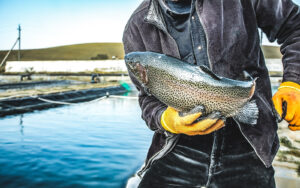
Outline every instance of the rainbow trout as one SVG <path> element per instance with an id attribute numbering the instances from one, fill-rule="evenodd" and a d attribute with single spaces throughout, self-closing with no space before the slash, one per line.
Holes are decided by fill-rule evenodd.
<path id="1" fill-rule="evenodd" d="M 207 115 L 217 112 L 223 119 L 230 117 L 234 117 L 238 121 L 248 124 L 253 125 L 257 124 L 258 114 L 258 109 L 255 100 L 250 101 L 255 91 L 255 79 L 248 81 L 242 81 L 234 80 L 218 76 L 205 66 L 198 66 L 187 63 L 173 57 L 162 54 L 151 52 L 131 52 L 125 56 L 125 60 L 128 70 L 141 85 L 147 94 L 155 96 L 159 100 L 169 106 L 179 111 L 182 116 L 193 113 L 201 112 Z"/>

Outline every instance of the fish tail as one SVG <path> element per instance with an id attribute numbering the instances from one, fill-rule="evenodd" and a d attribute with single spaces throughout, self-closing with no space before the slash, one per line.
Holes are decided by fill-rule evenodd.
<path id="1" fill-rule="evenodd" d="M 252 100 L 245 104 L 243 108 L 239 111 L 240 112 L 233 117 L 238 121 L 242 123 L 248 124 L 253 126 L 257 124 L 257 120 L 259 115 L 259 111 L 255 100 Z"/>

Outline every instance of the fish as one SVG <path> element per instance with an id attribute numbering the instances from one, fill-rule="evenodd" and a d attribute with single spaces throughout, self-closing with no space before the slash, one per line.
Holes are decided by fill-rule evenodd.
<path id="1" fill-rule="evenodd" d="M 163 103 L 173 108 L 179 112 L 182 117 L 193 113 L 202 112 L 203 117 L 212 114 L 217 114 L 220 119 L 225 119 L 231 117 L 240 122 L 250 125 L 256 125 L 259 113 L 257 105 L 255 100 L 251 100 L 254 94 L 256 85 L 256 78 L 254 79 L 243 81 L 230 79 L 217 75 L 204 65 L 194 65 L 183 61 L 177 58 L 163 54 L 147 51 L 145 52 L 131 52 L 125 55 L 125 63 L 129 73 L 133 79 L 139 82 L 143 89 L 148 95 L 153 96 Z"/>

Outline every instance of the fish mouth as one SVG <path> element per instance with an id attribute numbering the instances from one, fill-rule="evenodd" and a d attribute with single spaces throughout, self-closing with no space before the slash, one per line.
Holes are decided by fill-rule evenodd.
<path id="1" fill-rule="evenodd" d="M 135 55 L 131 53 L 127 54 L 126 54 L 124 58 L 125 62 L 125 63 L 129 69 L 134 70 L 138 70 L 139 68 L 139 66 L 141 63 L 138 57 L 138 56 Z"/>
<path id="2" fill-rule="evenodd" d="M 134 68 L 135 70 L 135 65 L 131 62 L 126 62 L 126 64 L 128 68 L 129 71 L 133 72 Z"/>
<path id="3" fill-rule="evenodd" d="M 128 55 L 125 55 L 124 59 L 126 64 L 127 65 L 131 68 L 133 68 L 132 63 L 133 65 L 133 59 L 130 55 L 126 54 Z"/>
<path id="4" fill-rule="evenodd" d="M 137 69 L 137 64 L 139 64 L 139 62 L 138 61 L 134 61 L 134 59 L 130 57 L 126 56 L 125 56 L 124 60 L 125 58 L 125 63 L 128 68 L 128 69 L 132 71 Z"/>
<path id="5" fill-rule="evenodd" d="M 126 55 L 124 59 L 129 72 L 131 73 L 139 80 L 144 84 L 147 84 L 149 80 L 148 79 L 147 73 L 147 69 L 143 66 L 139 60 L 130 56 Z"/>

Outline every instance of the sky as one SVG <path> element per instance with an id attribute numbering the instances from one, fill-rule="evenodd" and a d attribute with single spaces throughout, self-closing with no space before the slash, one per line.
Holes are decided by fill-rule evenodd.
<path id="1" fill-rule="evenodd" d="M 22 49 L 26 49 L 43 48 L 71 44 L 101 42 L 121 42 L 124 28 L 130 16 L 135 9 L 143 0 L 0 0 L 0 50 L 6 50 L 11 48 L 18 36 L 17 28 L 19 23 L 22 29 L 21 36 L 21 45 Z M 293 0 L 298 4 L 300 4 L 300 0 Z M 264 43 L 269 44 L 265 37 L 264 38 Z"/>
<path id="2" fill-rule="evenodd" d="M 143 0 L 0 0 L 0 50 L 6 49 L 10 49 L 18 37 L 17 28 L 19 23 L 22 29 L 21 36 L 21 45 L 23 49 L 40 48 L 71 44 L 97 42 L 122 42 L 122 33 L 127 22 L 130 16 L 135 9 Z"/>

